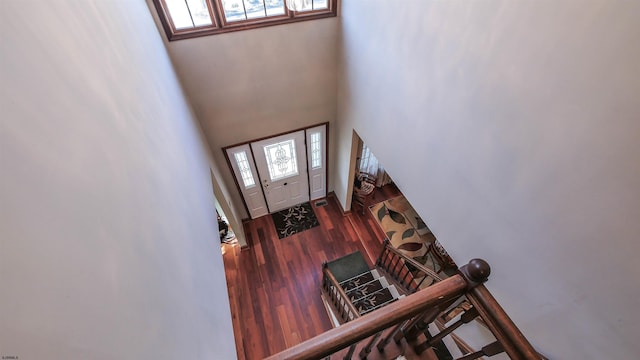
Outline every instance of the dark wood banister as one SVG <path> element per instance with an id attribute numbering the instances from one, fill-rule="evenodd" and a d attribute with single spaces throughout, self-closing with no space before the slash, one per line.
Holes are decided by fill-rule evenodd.
<path id="1" fill-rule="evenodd" d="M 490 273 L 490 266 L 481 259 L 473 259 L 466 265 L 460 268 L 456 274 L 373 312 L 349 322 L 268 358 L 272 360 L 291 359 L 317 359 L 325 357 L 378 333 L 383 330 L 409 319 L 459 296 L 464 294 L 472 304 L 510 358 L 515 359 L 537 360 L 546 358 L 537 352 L 482 283 L 486 281 Z"/>
<path id="2" fill-rule="evenodd" d="M 317 359 L 325 357 L 379 332 L 393 325 L 417 315 L 431 308 L 456 296 L 460 296 L 467 290 L 468 282 L 461 274 L 456 274 L 433 285 L 363 316 L 283 351 L 268 358 L 269 360 Z"/>
<path id="3" fill-rule="evenodd" d="M 513 359 L 540 359 L 542 357 L 529 342 L 512 320 L 506 313 L 489 291 L 483 284 L 479 284 L 471 289 L 466 295 L 472 304 L 478 311 L 489 329 L 503 345 L 507 354 Z M 440 276 L 432 270 L 425 267 L 421 264 L 413 259 L 408 257 L 392 246 L 385 244 L 385 249 L 404 259 L 404 261 L 417 268 L 432 277 L 437 281 L 441 281 Z"/>
<path id="4" fill-rule="evenodd" d="M 358 311 L 350 300 L 346 293 L 333 274 L 329 271 L 328 267 L 324 266 L 323 269 L 324 276 L 326 276 L 333 285 L 341 298 L 345 299 L 346 307 L 348 307 L 349 311 L 353 313 L 355 318 L 361 317 Z"/>
<path id="5" fill-rule="evenodd" d="M 442 281 L 442 278 L 434 271 L 426 267 L 422 264 L 400 252 L 399 250 L 390 245 L 385 245 L 385 249 L 393 253 L 397 256 L 401 258 L 407 263 L 428 275 L 433 278 L 436 282 Z"/>
<path id="6" fill-rule="evenodd" d="M 478 311 L 488 327 L 494 335 L 502 344 L 506 353 L 513 359 L 541 359 L 541 357 L 526 338 L 485 286 L 480 284 L 472 289 L 465 295 Z"/>

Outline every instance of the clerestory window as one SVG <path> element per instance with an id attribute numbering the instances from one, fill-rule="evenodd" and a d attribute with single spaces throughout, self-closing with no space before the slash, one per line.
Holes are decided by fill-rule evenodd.
<path id="1" fill-rule="evenodd" d="M 176 40 L 254 28 L 336 16 L 337 12 L 337 0 L 153 0 L 164 29 L 169 40 Z"/>

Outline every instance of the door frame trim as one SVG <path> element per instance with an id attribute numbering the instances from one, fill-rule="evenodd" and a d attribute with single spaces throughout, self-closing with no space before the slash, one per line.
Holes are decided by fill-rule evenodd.
<path id="1" fill-rule="evenodd" d="M 245 141 L 223 147 L 221 149 L 227 163 L 227 168 L 230 172 L 245 209 L 246 213 L 249 214 L 249 210 L 241 190 L 241 188 L 237 178 L 233 173 L 232 165 L 227 153 L 227 149 L 243 145 L 249 145 L 253 142 L 265 140 L 270 138 L 293 133 L 304 130 L 306 134 L 306 130 L 323 125 L 327 126 L 326 127 L 325 154 L 326 159 L 325 176 L 327 180 L 327 194 L 329 193 L 328 189 L 329 177 L 328 179 L 329 159 L 329 135 L 330 123 L 327 121 L 283 132 Z M 306 135 L 305 138 L 305 152 L 307 147 L 306 140 Z M 262 193 L 263 197 L 265 197 L 265 204 L 266 202 L 266 198 L 263 190 Z M 250 155 L 254 157 L 253 150 Z M 309 173 L 307 170 L 307 177 L 309 177 Z M 259 174 L 256 175 L 260 178 Z M 255 163 L 255 158 L 253 158 L 253 159 Z"/>

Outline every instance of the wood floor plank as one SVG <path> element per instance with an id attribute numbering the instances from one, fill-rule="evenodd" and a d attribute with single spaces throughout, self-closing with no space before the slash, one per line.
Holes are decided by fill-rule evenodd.
<path id="1" fill-rule="evenodd" d="M 334 197 L 328 196 L 326 205 L 319 207 L 312 206 L 320 225 L 311 229 L 282 239 L 278 238 L 273 221 L 269 215 L 243 223 L 249 248 L 241 251 L 237 245 L 224 244 L 222 249 L 238 358 L 242 360 L 262 359 L 329 330 L 331 325 L 320 296 L 322 263 L 360 250 L 371 267 L 379 253 L 384 235 L 375 223 L 371 213 L 350 212 L 345 215 Z M 376 201 L 380 202 L 401 194 L 395 186 L 389 185 L 376 190 Z"/>

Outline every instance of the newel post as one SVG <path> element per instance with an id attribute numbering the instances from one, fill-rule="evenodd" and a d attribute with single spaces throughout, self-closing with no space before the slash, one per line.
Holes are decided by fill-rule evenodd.
<path id="1" fill-rule="evenodd" d="M 478 312 L 488 327 L 502 346 L 511 359 L 540 359 L 539 355 L 509 317 L 504 310 L 483 284 L 488 278 L 490 274 L 490 267 L 488 263 L 481 259 L 473 259 L 467 264 L 460 268 L 457 272 L 467 281 L 467 298 Z"/>
<path id="2" fill-rule="evenodd" d="M 489 264 L 483 259 L 476 258 L 469 261 L 469 263 L 464 265 L 458 269 L 458 273 L 467 281 L 467 289 L 470 290 L 487 281 L 491 271 Z"/>

